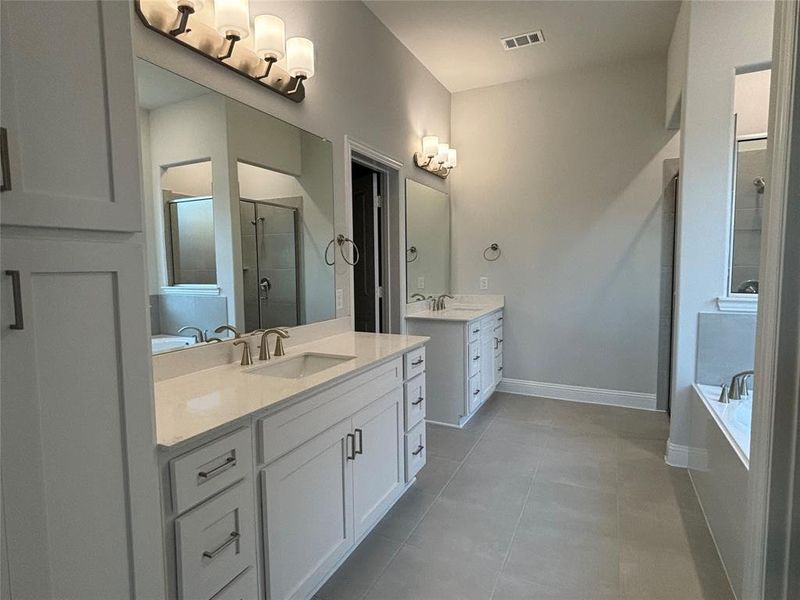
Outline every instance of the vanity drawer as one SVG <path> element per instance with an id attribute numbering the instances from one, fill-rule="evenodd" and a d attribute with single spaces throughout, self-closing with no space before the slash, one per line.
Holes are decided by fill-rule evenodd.
<path id="1" fill-rule="evenodd" d="M 404 384 L 405 399 L 404 406 L 405 430 L 407 431 L 424 419 L 426 412 L 426 376 L 424 372 Z"/>
<path id="2" fill-rule="evenodd" d="M 469 362 L 468 369 L 469 377 L 471 378 L 480 372 L 481 345 L 479 341 L 469 342 L 468 358 Z"/>
<path id="3" fill-rule="evenodd" d="M 469 415 L 480 406 L 482 397 L 481 392 L 481 376 L 479 372 L 478 374 L 470 378 L 469 383 L 469 399 L 468 397 Z"/>
<path id="4" fill-rule="evenodd" d="M 255 524 L 253 512 L 254 498 L 251 479 L 246 479 L 218 496 L 175 520 L 178 587 L 180 598 L 184 600 L 205 600 L 213 597 L 247 568 L 255 564 Z"/>
<path id="5" fill-rule="evenodd" d="M 244 428 L 221 438 L 170 461 L 170 468 L 173 506 L 176 513 L 182 513 L 200 502 L 222 490 L 251 473 L 253 467 L 251 433 L 249 428 Z"/>
<path id="6" fill-rule="evenodd" d="M 237 576 L 236 579 L 227 585 L 219 592 L 213 596 L 211 600 L 251 600 L 258 597 L 257 575 L 257 571 L 254 567 L 250 567 L 244 572 Z"/>
<path id="7" fill-rule="evenodd" d="M 503 357 L 501 352 L 500 354 L 496 355 L 495 359 L 495 363 L 494 384 L 497 385 L 501 380 L 503 376 Z"/>
<path id="8" fill-rule="evenodd" d="M 480 321 L 475 321 L 467 325 L 468 329 L 468 338 L 469 342 L 474 342 L 479 340 L 481 331 L 481 326 Z"/>
<path id="9" fill-rule="evenodd" d="M 425 348 L 421 347 L 405 354 L 404 359 L 405 379 L 408 380 L 425 371 Z"/>
<path id="10" fill-rule="evenodd" d="M 503 329 L 502 325 L 501 325 L 494 328 L 494 350 L 496 355 L 501 354 L 503 349 Z"/>
<path id="11" fill-rule="evenodd" d="M 504 317 L 502 310 L 494 315 L 494 321 L 495 321 L 494 325 L 495 327 L 503 325 Z"/>
<path id="12" fill-rule="evenodd" d="M 266 464 L 293 450 L 341 420 L 345 416 L 354 414 L 375 400 L 384 396 L 392 390 L 401 388 L 403 364 L 400 357 L 376 367 L 340 384 L 304 399 L 261 419 L 258 424 L 261 463 Z"/>
<path id="13" fill-rule="evenodd" d="M 426 462 L 426 422 L 423 420 L 414 427 L 405 437 L 405 447 L 406 483 L 410 482 L 416 475 Z"/>

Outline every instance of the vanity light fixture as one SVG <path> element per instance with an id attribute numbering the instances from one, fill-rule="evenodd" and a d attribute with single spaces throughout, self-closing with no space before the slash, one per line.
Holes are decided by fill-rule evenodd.
<path id="1" fill-rule="evenodd" d="M 304 37 L 285 38 L 285 26 L 282 19 L 273 15 L 256 15 L 251 28 L 249 0 L 214 0 L 212 7 L 207 0 L 134 0 L 135 9 L 141 21 L 150 29 L 295 102 L 302 102 L 305 97 L 305 81 L 315 75 L 314 46 L 312 41 Z M 276 64 L 284 58 L 286 62 L 285 68 Z M 245 38 L 251 38 L 253 43 L 241 43 Z"/>
<path id="2" fill-rule="evenodd" d="M 422 139 L 422 151 L 414 153 L 414 164 L 419 167 L 444 179 L 448 176 L 451 169 L 457 167 L 457 151 L 446 143 L 440 143 L 438 136 L 424 136 Z"/>

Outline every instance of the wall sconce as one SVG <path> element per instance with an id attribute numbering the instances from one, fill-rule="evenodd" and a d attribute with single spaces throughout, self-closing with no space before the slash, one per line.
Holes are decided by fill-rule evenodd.
<path id="1" fill-rule="evenodd" d="M 446 179 L 450 171 L 457 166 L 457 151 L 445 143 L 440 143 L 437 136 L 424 136 L 422 139 L 422 151 L 414 153 L 414 164 L 418 167 L 426 171 L 434 174 L 444 179 Z"/>
<path id="2" fill-rule="evenodd" d="M 250 30 L 249 0 L 214 0 L 213 24 L 209 24 L 207 16 L 198 17 L 208 0 L 135 0 L 135 9 L 140 19 L 148 28 L 261 85 L 295 102 L 301 102 L 305 97 L 304 82 L 314 76 L 315 70 L 313 41 L 303 37 L 285 38 L 285 26 L 283 20 L 273 15 L 257 15 Z M 253 40 L 252 48 L 239 42 L 252 36 Z M 279 68 L 276 63 L 285 58 L 286 69 Z"/>

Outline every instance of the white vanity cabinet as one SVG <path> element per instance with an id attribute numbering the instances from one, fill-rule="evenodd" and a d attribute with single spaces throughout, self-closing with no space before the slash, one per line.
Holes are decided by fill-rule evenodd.
<path id="1" fill-rule="evenodd" d="M 220 598 L 265 598 L 272 600 L 297 600 L 310 598 L 407 489 L 424 463 L 425 348 L 418 347 L 311 395 L 230 426 L 224 433 L 208 434 L 182 451 L 164 450 L 161 455 L 167 551 L 170 563 L 170 597 L 186 600 L 216 600 Z M 413 444 L 412 464 L 409 470 L 407 449 Z"/>
<path id="2" fill-rule="evenodd" d="M 469 319 L 459 316 L 449 316 L 447 311 L 407 315 L 408 334 L 430 336 L 426 347 L 427 363 L 426 367 L 427 403 L 426 412 L 428 421 L 458 427 L 463 426 L 469 419 L 492 394 L 502 378 L 503 346 L 503 312 L 502 307 L 477 313 L 474 318 Z"/>

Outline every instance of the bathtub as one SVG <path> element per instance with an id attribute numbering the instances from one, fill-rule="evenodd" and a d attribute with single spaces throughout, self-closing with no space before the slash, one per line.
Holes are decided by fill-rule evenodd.
<path id="1" fill-rule="evenodd" d="M 720 387 L 695 384 L 690 407 L 690 424 L 689 471 L 694 488 L 733 590 L 738 598 L 742 598 L 745 546 L 745 532 L 744 527 L 747 505 L 748 479 L 752 400 L 731 401 L 727 404 L 719 402 Z"/>
<path id="2" fill-rule="evenodd" d="M 196 343 L 196 338 L 189 336 L 157 335 L 152 337 L 151 338 L 151 345 L 152 353 L 155 354 L 190 346 Z"/>

